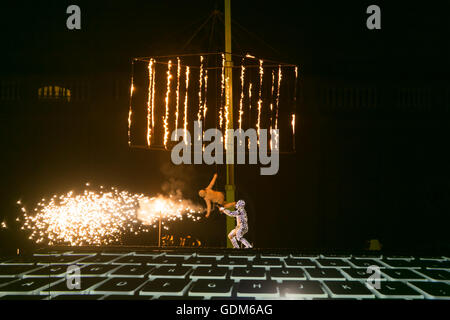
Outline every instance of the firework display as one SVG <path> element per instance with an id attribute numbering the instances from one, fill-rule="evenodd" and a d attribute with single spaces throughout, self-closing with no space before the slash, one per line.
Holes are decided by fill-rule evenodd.
<path id="1" fill-rule="evenodd" d="M 142 58 L 134 58 L 128 119 L 128 142 L 130 146 L 169 150 L 174 145 L 170 139 L 172 133 L 178 128 L 190 133 L 195 121 L 202 121 L 202 135 L 209 128 L 219 128 L 223 134 L 222 143 L 226 151 L 227 128 L 245 129 L 256 128 L 259 142 L 261 129 L 278 129 L 279 133 L 270 149 L 279 148 L 279 136 L 283 136 L 286 142 L 284 151 L 292 151 L 288 140 L 292 141 L 296 132 L 294 124 L 297 89 L 298 66 L 257 58 L 251 55 L 231 55 L 234 63 L 227 65 L 223 53 L 198 54 Z M 231 86 L 237 91 L 234 95 L 227 88 Z M 236 81 L 231 77 L 232 73 L 236 73 Z M 141 139 L 145 130 L 145 141 Z M 179 136 L 176 132 L 175 137 L 178 142 Z M 233 72 L 226 72 L 229 67 Z M 194 138 L 200 141 L 200 136 Z M 175 67 L 173 61 L 177 61 Z M 251 100 L 254 95 L 255 101 Z"/>
<path id="2" fill-rule="evenodd" d="M 62 244 L 75 246 L 80 245 L 99 245 L 119 243 L 123 234 L 131 233 L 136 235 L 141 232 L 147 232 L 161 220 L 164 227 L 168 231 L 167 222 L 187 218 L 195 221 L 199 219 L 200 207 L 178 197 L 158 195 L 157 197 L 151 197 L 141 194 L 135 194 L 113 188 L 106 191 L 103 187 L 101 191 L 86 190 L 81 193 L 77 194 L 72 191 L 62 195 L 55 195 L 49 199 L 42 199 L 32 211 L 28 212 L 24 206 L 20 207 L 23 215 L 17 219 L 23 223 L 22 229 L 31 231 L 29 238 L 37 243 L 45 243 L 49 245 Z M 18 204 L 23 205 L 19 200 Z"/>

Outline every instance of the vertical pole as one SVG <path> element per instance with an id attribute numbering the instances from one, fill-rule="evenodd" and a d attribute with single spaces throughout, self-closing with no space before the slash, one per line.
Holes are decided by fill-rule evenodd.
<path id="1" fill-rule="evenodd" d="M 231 30 L 231 0 L 225 0 L 225 78 L 228 79 L 225 90 L 229 98 L 229 102 L 227 106 L 227 110 L 229 117 L 229 123 L 225 130 L 233 129 L 233 104 L 232 75 L 233 65 L 231 51 L 232 53 Z M 235 202 L 234 168 L 234 164 L 230 163 L 229 159 L 234 159 L 233 136 L 228 134 L 228 141 L 224 141 L 227 145 L 226 151 L 227 175 L 225 190 L 226 192 L 226 202 Z M 230 231 L 235 228 L 235 221 L 233 218 L 226 216 L 227 233 L 226 237 Z M 227 236 L 227 248 L 231 248 L 233 246 Z"/>

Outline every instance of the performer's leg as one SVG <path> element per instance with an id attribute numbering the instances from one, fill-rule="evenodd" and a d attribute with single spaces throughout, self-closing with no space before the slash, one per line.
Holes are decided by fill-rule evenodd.
<path id="1" fill-rule="evenodd" d="M 236 235 L 236 229 L 233 229 L 229 234 L 228 236 L 234 248 L 239 248 L 239 246 L 237 242 Z"/>
<path id="2" fill-rule="evenodd" d="M 247 233 L 247 230 L 245 229 L 238 229 L 236 233 L 236 238 L 247 248 L 252 248 L 251 244 L 242 236 L 246 233 Z"/>

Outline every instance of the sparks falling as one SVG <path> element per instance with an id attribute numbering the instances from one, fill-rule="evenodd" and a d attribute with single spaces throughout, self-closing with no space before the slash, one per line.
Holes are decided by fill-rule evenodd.
<path id="1" fill-rule="evenodd" d="M 37 243 L 78 245 L 101 245 L 115 243 L 120 243 L 122 235 L 126 233 L 136 234 L 149 231 L 148 227 L 159 221 L 152 219 L 154 211 L 149 210 L 148 204 L 157 203 L 155 207 L 158 211 L 158 219 L 162 219 L 162 223 L 186 217 L 195 221 L 199 219 L 200 208 L 189 201 L 172 196 L 167 197 L 160 195 L 155 198 L 150 198 L 142 194 L 133 194 L 113 188 L 109 190 L 97 192 L 86 190 L 78 195 L 71 192 L 61 196 L 54 195 L 50 200 L 42 200 L 33 211 L 33 214 L 29 214 L 26 209 L 22 207 L 23 216 L 18 220 L 23 220 L 22 229 L 31 231 L 29 238 Z"/>
<path id="2" fill-rule="evenodd" d="M 132 114 L 132 97 L 134 89 L 133 80 L 133 76 L 131 79 L 130 96 L 130 103 L 128 117 L 128 144 L 130 147 L 131 143 L 131 132 Z M 134 66 L 134 61 L 133 64 Z"/>
<path id="3" fill-rule="evenodd" d="M 172 75 L 171 72 L 172 62 L 170 59 L 168 63 L 167 80 L 167 85 L 165 103 L 165 115 L 163 119 L 164 123 L 164 146 L 167 150 L 167 144 L 169 136 L 169 126 L 168 122 L 169 114 L 169 107 L 170 91 Z"/>
<path id="4" fill-rule="evenodd" d="M 152 94 L 153 74 L 153 59 L 151 59 L 148 65 L 149 83 L 148 90 L 147 111 L 147 145 L 150 146 L 151 142 L 152 130 L 151 125 L 153 109 L 152 102 Z"/>
<path id="5" fill-rule="evenodd" d="M 279 65 L 278 70 L 278 77 L 277 94 L 276 107 L 275 124 L 275 128 L 277 131 L 278 127 L 278 122 L 279 106 L 280 96 L 280 92 L 282 77 L 282 72 L 281 65 Z M 275 138 L 275 149 L 278 150 L 279 146 L 279 135 L 280 134 L 276 133 Z"/>
<path id="6" fill-rule="evenodd" d="M 185 145 L 187 145 L 187 135 L 188 109 L 188 99 L 189 79 L 190 69 L 187 65 L 186 68 L 186 77 L 185 84 L 186 88 L 185 91 L 184 110 L 184 137 Z"/>
<path id="7" fill-rule="evenodd" d="M 239 117 L 238 121 L 239 125 L 239 129 L 242 129 L 242 116 L 244 112 L 243 110 L 244 92 L 245 74 L 245 67 L 242 63 L 241 68 L 241 74 L 240 78 L 241 84 L 241 93 L 240 98 L 239 113 Z"/>
<path id="8" fill-rule="evenodd" d="M 259 146 L 260 132 L 261 119 L 262 101 L 262 95 L 263 77 L 264 73 L 263 66 L 263 60 L 259 60 L 259 85 L 260 83 L 259 90 L 258 109 L 257 123 L 256 125 L 257 129 L 258 143 Z"/>
<path id="9" fill-rule="evenodd" d="M 225 94 L 225 150 L 227 150 L 228 146 L 228 130 L 230 122 L 229 118 L 230 118 L 229 112 L 229 108 L 230 100 L 228 87 L 229 85 L 229 79 L 228 76 L 225 80 L 226 91 Z"/>
<path id="10" fill-rule="evenodd" d="M 223 53 L 222 55 L 222 61 L 221 80 L 221 98 L 220 102 L 219 119 L 219 126 L 222 130 L 223 126 L 223 118 L 224 114 L 223 105 L 224 96 L 225 84 L 225 57 Z"/>
<path id="11" fill-rule="evenodd" d="M 176 99 L 176 103 L 175 122 L 175 130 L 179 129 L 178 128 L 179 109 L 180 89 L 180 82 L 181 70 L 181 66 L 179 57 L 177 57 L 177 82 Z M 175 138 L 178 139 L 177 132 L 176 130 L 175 133 Z"/>
<path id="12" fill-rule="evenodd" d="M 202 96 L 203 78 L 204 80 L 203 72 L 204 74 L 203 67 L 203 60 L 204 60 L 203 56 L 200 56 L 200 63 L 199 82 L 199 90 L 198 94 L 199 98 L 199 103 L 197 116 L 197 120 L 200 122 L 201 120 L 203 104 Z M 200 140 L 200 137 L 197 138 Z"/>

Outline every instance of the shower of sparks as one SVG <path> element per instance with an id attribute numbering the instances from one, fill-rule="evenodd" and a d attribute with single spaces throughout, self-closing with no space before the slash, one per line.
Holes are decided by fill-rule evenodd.
<path id="1" fill-rule="evenodd" d="M 134 89 L 133 80 L 133 76 L 131 79 L 130 96 L 130 103 L 128 117 L 128 144 L 130 147 L 131 143 L 131 132 L 132 114 L 132 97 Z"/>
<path id="2" fill-rule="evenodd" d="M 275 128 L 276 129 L 278 129 L 278 117 L 279 105 L 280 95 L 280 91 L 282 76 L 282 71 L 281 66 L 279 66 L 278 71 L 278 80 L 277 91 L 276 108 Z"/>
<path id="3" fill-rule="evenodd" d="M 199 82 L 199 90 L 198 94 L 199 98 L 199 104 L 197 116 L 197 120 L 200 122 L 201 120 L 203 104 L 202 94 L 203 80 L 204 79 L 203 72 L 204 74 L 203 61 L 204 60 L 203 56 L 200 56 L 200 63 Z M 199 133 L 199 135 L 197 138 L 200 142 L 201 139 L 201 137 L 200 135 L 203 133 Z"/>
<path id="4" fill-rule="evenodd" d="M 181 58 L 177 57 L 177 82 L 176 99 L 176 103 L 175 122 L 175 139 L 178 140 L 177 131 L 178 127 L 179 109 L 180 88 L 180 84 L 181 68 L 180 59 Z"/>
<path id="5" fill-rule="evenodd" d="M 256 123 L 257 128 L 258 144 L 259 146 L 260 132 L 261 119 L 262 101 L 262 95 L 263 77 L 264 73 L 263 66 L 263 60 L 259 60 L 259 85 L 260 83 L 259 90 L 258 108 L 257 125 Z"/>
<path id="6" fill-rule="evenodd" d="M 250 81 L 248 91 L 249 100 L 248 104 L 249 102 L 249 121 L 251 121 L 251 117 L 252 101 L 252 84 Z M 250 139 L 248 139 L 248 148 L 250 151 L 251 144 Z"/>
<path id="7" fill-rule="evenodd" d="M 155 82 L 156 72 L 155 65 L 155 61 L 154 59 L 150 59 L 153 60 L 152 71 L 152 99 L 151 97 L 152 112 L 151 116 L 152 122 L 152 130 L 154 130 L 155 123 L 154 122 L 155 117 L 154 116 L 154 109 L 155 103 L 154 105 L 155 91 Z"/>
<path id="8" fill-rule="evenodd" d="M 208 72 L 207 68 L 204 72 L 204 94 L 203 111 L 203 120 L 206 121 L 207 105 L 207 88 L 208 76 Z"/>
<path id="9" fill-rule="evenodd" d="M 291 122 L 293 135 L 295 135 L 295 114 L 292 114 L 292 118 Z"/>
<path id="10" fill-rule="evenodd" d="M 229 117 L 230 119 L 229 110 L 230 99 L 229 92 L 229 79 L 230 78 L 226 77 L 225 82 L 226 89 L 225 94 L 225 150 L 227 150 L 228 146 L 228 135 L 229 121 L 230 123 Z"/>
<path id="11" fill-rule="evenodd" d="M 239 116 L 239 120 L 238 118 L 239 125 L 239 129 L 242 129 L 242 117 L 244 112 L 243 110 L 244 92 L 245 74 L 245 67 L 242 63 L 241 68 L 241 74 L 240 78 L 241 82 L 241 93 L 240 97 Z"/>
<path id="12" fill-rule="evenodd" d="M 167 197 L 160 195 L 155 198 L 150 198 L 142 194 L 133 194 L 112 188 L 111 190 L 96 192 L 87 190 L 77 195 L 72 192 L 59 196 L 55 195 L 48 200 L 43 199 L 34 210 L 32 214 L 28 213 L 25 207 L 21 207 L 22 215 L 18 220 L 23 222 L 22 229 L 31 231 L 29 238 L 37 243 L 80 245 L 99 245 L 115 243 L 119 243 L 123 234 L 128 233 L 136 234 L 149 231 L 148 227 L 158 222 L 151 218 L 154 211 L 149 211 L 148 205 L 157 202 L 158 215 L 157 219 L 161 218 L 162 223 L 186 217 L 195 221 L 201 218 L 195 214 L 200 213 L 201 208 L 192 204 L 190 201 L 171 196 Z"/>
<path id="13" fill-rule="evenodd" d="M 184 137 L 185 145 L 187 145 L 187 135 L 188 109 L 188 99 L 189 79 L 190 69 L 187 65 L 186 68 L 186 78 L 185 87 L 186 85 L 185 91 L 184 110 Z"/>
<path id="14" fill-rule="evenodd" d="M 151 59 L 148 65 L 149 82 L 148 91 L 147 112 L 147 145 L 150 146 L 151 142 L 152 129 L 151 126 L 153 107 L 152 104 L 152 94 L 153 72 L 153 59 Z"/>
<path id="15" fill-rule="evenodd" d="M 278 128 L 278 120 L 279 108 L 280 92 L 282 77 L 282 72 L 281 65 L 279 65 L 278 70 L 278 77 L 277 92 L 276 107 L 275 126 L 276 131 Z M 279 146 L 279 135 L 277 132 L 275 135 L 275 149 L 278 150 Z"/>
<path id="16" fill-rule="evenodd" d="M 275 76 L 275 72 L 276 71 L 272 70 L 272 75 L 271 92 L 270 109 L 270 131 L 272 130 L 273 120 L 273 107 L 274 89 Z"/>
<path id="17" fill-rule="evenodd" d="M 221 98 L 220 102 L 219 119 L 219 126 L 222 130 L 223 126 L 223 117 L 224 113 L 223 106 L 224 95 L 225 85 L 225 57 L 223 53 L 222 55 L 222 61 L 221 80 Z"/>
<path id="18" fill-rule="evenodd" d="M 149 198 L 142 198 L 138 200 L 139 204 L 139 209 L 137 212 L 137 219 L 142 222 L 143 225 L 156 225 L 161 218 L 163 224 L 168 221 L 181 220 L 185 214 L 189 219 L 198 220 L 201 218 L 197 214 L 201 213 L 201 207 L 193 205 L 190 201 L 177 198 L 173 196 L 166 197 L 159 195 L 160 196 Z"/>
<path id="19" fill-rule="evenodd" d="M 165 101 L 165 115 L 163 119 L 164 123 L 164 146 L 167 150 L 167 144 L 169 136 L 169 126 L 168 122 L 169 114 L 169 107 L 170 91 L 172 75 L 171 72 L 172 62 L 170 59 L 168 63 L 167 80 L 167 87 Z"/>
<path id="20" fill-rule="evenodd" d="M 6 222 L 4 221 L 0 224 L 0 228 L 2 229 L 6 229 L 7 227 Z"/>

